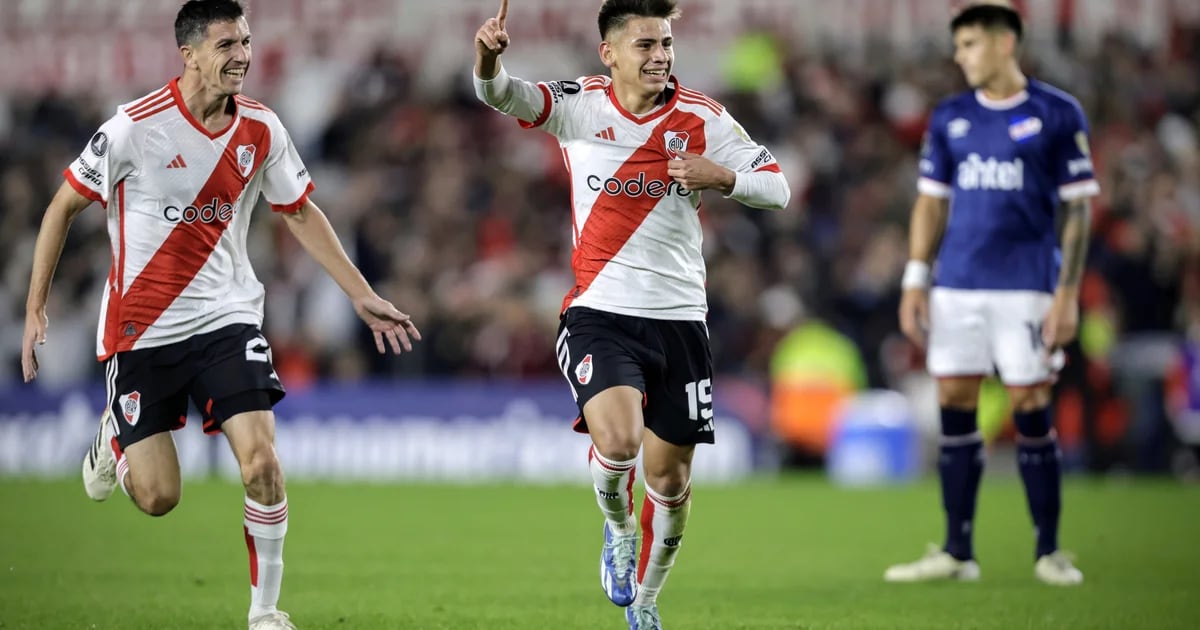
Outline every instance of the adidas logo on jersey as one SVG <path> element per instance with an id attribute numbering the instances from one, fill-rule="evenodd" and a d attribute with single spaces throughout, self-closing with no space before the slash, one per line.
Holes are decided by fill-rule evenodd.
<path id="1" fill-rule="evenodd" d="M 168 164 L 166 168 L 170 169 L 175 168 L 186 168 L 187 165 L 183 158 L 180 154 L 177 154 L 173 160 Z"/>
<path id="2" fill-rule="evenodd" d="M 638 197 L 644 195 L 654 198 L 661 198 L 672 194 L 682 197 L 687 197 L 692 194 L 675 181 L 665 182 L 661 180 L 651 180 L 647 183 L 645 172 L 639 172 L 636 178 L 631 178 L 623 180 L 612 177 L 604 179 L 594 175 L 587 176 L 586 182 L 590 190 L 605 193 L 611 196 L 624 195 L 630 197 Z"/>
<path id="3" fill-rule="evenodd" d="M 999 190 L 1010 191 L 1023 189 L 1023 164 L 1019 158 L 1012 161 L 1002 161 L 991 157 L 984 161 L 978 153 L 970 153 L 965 161 L 958 164 L 957 171 L 957 179 L 958 187 L 962 190 Z"/>
<path id="4" fill-rule="evenodd" d="M 595 137 L 605 140 L 611 141 L 615 141 L 615 136 L 613 128 L 610 126 L 605 129 L 600 131 L 595 134 Z"/>

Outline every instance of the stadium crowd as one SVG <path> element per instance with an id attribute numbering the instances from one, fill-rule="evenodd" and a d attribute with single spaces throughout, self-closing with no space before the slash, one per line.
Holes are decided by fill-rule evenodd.
<path id="1" fill-rule="evenodd" d="M 373 285 L 417 321 L 426 340 L 403 357 L 376 356 L 339 291 L 263 206 L 251 232 L 252 258 L 268 294 L 266 328 L 281 377 L 292 388 L 317 379 L 380 377 L 552 377 L 558 370 L 552 346 L 559 305 L 572 284 L 568 181 L 555 141 L 483 109 L 472 95 L 467 68 L 452 93 L 436 96 L 418 89 L 412 60 L 385 46 L 356 68 L 322 55 L 319 40 L 308 55 L 262 64 L 251 94 L 274 108 L 289 128 L 318 185 L 314 196 Z M 714 93 L 756 139 L 773 148 L 794 187 L 791 209 L 774 213 L 749 210 L 709 193 L 702 209 L 709 266 L 710 324 L 717 372 L 764 379 L 775 342 L 805 318 L 820 318 L 851 338 L 863 356 L 870 386 L 891 387 L 922 369 L 920 354 L 899 335 L 896 318 L 899 279 L 907 254 L 907 217 L 915 193 L 916 161 L 926 117 L 939 98 L 962 88 L 961 76 L 942 44 L 905 57 L 877 47 L 860 56 L 805 52 L 757 33 L 745 41 L 773 48 L 779 65 L 761 81 L 743 81 L 732 58 L 727 88 Z M 1077 94 L 1092 124 L 1092 151 L 1104 193 L 1096 203 L 1080 334 L 1063 382 L 1076 396 L 1091 439 L 1125 449 L 1117 435 L 1164 425 L 1163 382 L 1169 382 L 1174 353 L 1184 336 L 1200 337 L 1200 33 L 1180 27 L 1161 50 L 1144 50 L 1116 34 L 1093 54 L 1080 53 L 1066 40 L 1023 65 L 1028 73 Z M 87 94 L 46 93 L 0 97 L 0 251 L 5 251 L 0 302 L 10 319 L 1 347 L 0 382 L 16 382 L 30 259 L 37 225 L 67 166 L 112 108 Z M 94 207 L 76 221 L 58 272 L 50 309 L 53 360 L 43 360 L 42 384 L 71 383 L 102 376 L 92 355 L 98 297 L 108 272 L 109 249 L 103 212 Z M 1107 458 L 1135 462 L 1140 455 L 1123 451 Z"/>

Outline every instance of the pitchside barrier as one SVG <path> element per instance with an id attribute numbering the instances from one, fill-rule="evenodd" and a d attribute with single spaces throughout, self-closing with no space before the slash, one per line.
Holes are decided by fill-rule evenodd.
<path id="1" fill-rule="evenodd" d="M 586 482 L 588 438 L 571 430 L 576 408 L 562 382 L 437 382 L 329 384 L 291 391 L 277 407 L 277 448 L 289 478 L 346 481 L 516 481 L 530 483 Z M 0 387 L 0 476 L 60 477 L 78 474 L 80 461 L 94 437 L 97 419 L 105 401 L 103 387 L 81 387 L 47 391 L 35 386 Z M 715 402 L 717 444 L 701 446 L 695 461 L 694 478 L 704 482 L 729 482 L 778 467 L 760 413 L 765 407 L 762 389 L 728 378 L 725 396 L 719 387 Z M 203 436 L 195 409 L 190 410 L 188 426 L 174 433 L 185 477 L 212 476 L 238 480 L 236 464 L 223 438 Z"/>

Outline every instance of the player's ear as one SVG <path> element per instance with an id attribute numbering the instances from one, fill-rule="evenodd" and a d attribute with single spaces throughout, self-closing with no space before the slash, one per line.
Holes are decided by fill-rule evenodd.
<path id="1" fill-rule="evenodd" d="M 195 50 L 190 44 L 185 44 L 179 48 L 179 52 L 184 64 L 185 68 L 192 68 L 194 65 L 194 60 Z"/>
<path id="2" fill-rule="evenodd" d="M 601 41 L 598 51 L 601 61 L 606 67 L 611 68 L 615 65 L 615 52 L 612 46 L 606 41 Z"/>

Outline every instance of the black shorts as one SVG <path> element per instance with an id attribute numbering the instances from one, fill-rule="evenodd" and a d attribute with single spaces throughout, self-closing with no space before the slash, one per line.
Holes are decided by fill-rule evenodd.
<path id="1" fill-rule="evenodd" d="M 106 362 L 106 383 L 109 407 L 117 425 L 117 439 L 121 449 L 155 434 L 182 428 L 187 421 L 187 400 L 191 399 L 202 415 L 204 433 L 217 433 L 225 420 L 239 413 L 271 409 L 286 393 L 272 366 L 269 344 L 256 326 L 244 324 L 235 324 L 169 345 L 117 353 Z"/>
<path id="2" fill-rule="evenodd" d="M 616 314 L 583 307 L 571 307 L 561 316 L 556 345 L 560 367 L 569 383 L 581 413 L 574 426 L 576 432 L 588 432 L 582 409 L 593 396 L 611 387 L 625 385 L 636 388 L 643 393 L 643 414 L 645 426 L 661 439 L 677 445 L 715 442 L 711 384 L 712 362 L 707 327 L 703 321 L 661 320 Z"/>

